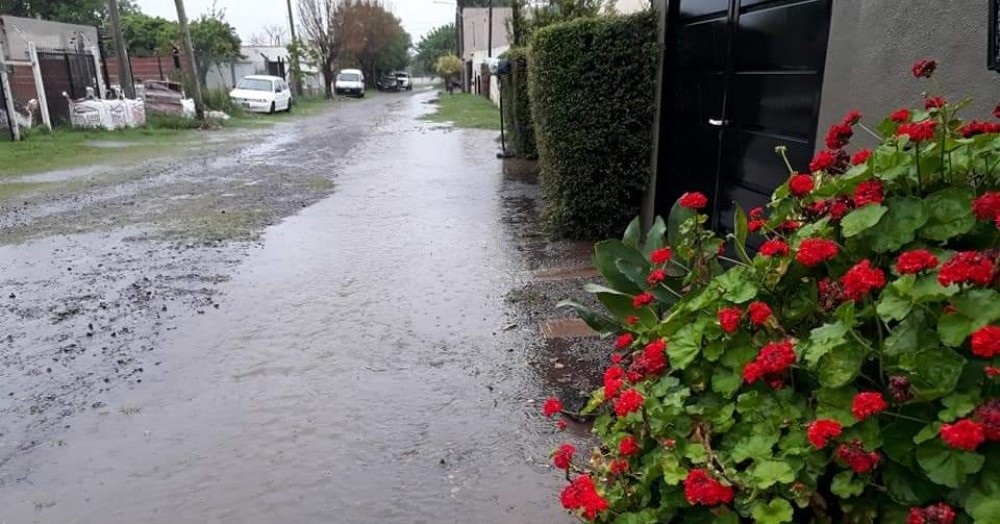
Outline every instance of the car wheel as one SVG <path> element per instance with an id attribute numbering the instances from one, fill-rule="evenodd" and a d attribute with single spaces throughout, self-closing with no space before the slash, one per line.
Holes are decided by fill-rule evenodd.
<path id="1" fill-rule="evenodd" d="M 272 102 L 269 110 L 269 114 L 275 114 L 276 110 L 276 103 L 274 102 Z"/>

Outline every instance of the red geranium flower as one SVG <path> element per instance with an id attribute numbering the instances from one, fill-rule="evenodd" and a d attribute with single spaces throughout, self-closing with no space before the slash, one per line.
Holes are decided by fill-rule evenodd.
<path id="1" fill-rule="evenodd" d="M 626 373 L 624 369 L 618 366 L 612 366 L 606 370 L 603 378 L 604 392 L 604 396 L 605 400 L 611 400 L 618 396 L 619 392 L 625 383 Z"/>
<path id="2" fill-rule="evenodd" d="M 568 470 L 576 451 L 575 447 L 569 444 L 562 444 L 554 454 L 553 457 L 553 464 L 559 469 Z"/>
<path id="3" fill-rule="evenodd" d="M 654 296 L 650 293 L 646 292 L 638 295 L 633 299 L 633 308 L 638 309 L 649 305 L 654 302 Z"/>
<path id="4" fill-rule="evenodd" d="M 620 459 L 612 460 L 609 466 L 609 472 L 613 475 L 620 475 L 626 473 L 629 469 L 629 464 L 627 460 Z"/>
<path id="5" fill-rule="evenodd" d="M 831 204 L 829 210 L 829 215 L 833 221 L 839 221 L 851 211 L 850 199 L 844 197 L 840 197 Z"/>
<path id="6" fill-rule="evenodd" d="M 940 503 L 924 508 L 915 507 L 911 508 L 907 519 L 907 524 L 953 524 L 956 514 L 953 508 L 944 503 Z"/>
<path id="7" fill-rule="evenodd" d="M 985 134 L 995 134 L 1000 133 L 1000 124 L 989 122 L 972 121 L 959 128 L 958 132 L 965 138 L 971 138 L 978 135 Z"/>
<path id="8" fill-rule="evenodd" d="M 634 335 L 631 333 L 625 333 L 617 338 L 615 345 L 616 349 L 620 350 L 624 349 L 628 347 L 633 343 L 634 339 Z"/>
<path id="9" fill-rule="evenodd" d="M 633 436 L 629 435 L 622 439 L 619 444 L 619 454 L 623 456 L 631 456 L 640 452 L 641 450 Z"/>
<path id="10" fill-rule="evenodd" d="M 854 441 L 848 444 L 841 444 L 837 450 L 837 458 L 848 465 L 855 472 L 861 474 L 867 473 L 873 470 L 881 460 L 881 456 L 876 452 L 866 452 L 859 441 Z"/>
<path id="11" fill-rule="evenodd" d="M 896 269 L 899 274 L 916 274 L 928 270 L 933 270 L 939 265 L 939 259 L 930 252 L 926 250 L 914 250 L 903 253 L 897 258 Z"/>
<path id="12" fill-rule="evenodd" d="M 869 260 L 863 260 L 848 271 L 839 281 L 843 285 L 845 297 L 855 301 L 860 301 L 870 292 L 884 287 L 886 283 L 884 274 L 879 268 L 872 268 Z"/>
<path id="13" fill-rule="evenodd" d="M 805 196 L 815 188 L 812 176 L 800 174 L 794 174 L 789 181 L 789 187 L 792 194 L 797 197 Z"/>
<path id="14" fill-rule="evenodd" d="M 650 286 L 654 286 L 658 285 L 662 282 L 667 278 L 667 274 L 665 270 L 661 269 L 658 269 L 651 271 L 647 278 L 647 282 Z"/>
<path id="15" fill-rule="evenodd" d="M 877 392 L 862 392 L 857 394 L 854 398 L 852 406 L 852 413 L 857 420 L 862 421 L 874 414 L 876 414 L 888 408 L 888 404 L 884 399 L 881 393 Z"/>
<path id="16" fill-rule="evenodd" d="M 672 253 L 671 248 L 668 247 L 660 249 L 654 250 L 651 254 L 651 262 L 656 265 L 660 265 L 665 264 L 672 259 Z"/>
<path id="17" fill-rule="evenodd" d="M 915 78 L 930 78 L 936 70 L 937 64 L 934 60 L 925 60 L 916 61 L 912 68 L 912 72 Z"/>
<path id="18" fill-rule="evenodd" d="M 930 140 L 934 138 L 937 122 L 928 120 L 923 122 L 901 125 L 897 131 L 896 136 L 908 135 L 911 141 L 917 142 Z"/>
<path id="19" fill-rule="evenodd" d="M 883 202 L 884 197 L 883 193 L 884 187 L 880 181 L 876 180 L 870 180 L 861 183 L 855 190 L 854 201 L 855 205 L 859 208 L 871 204 L 879 204 Z"/>
<path id="20" fill-rule="evenodd" d="M 636 389 L 628 389 L 622 393 L 615 403 L 614 408 L 616 415 L 623 417 L 629 414 L 637 411 L 641 408 L 645 398 Z"/>
<path id="21" fill-rule="evenodd" d="M 799 221 L 789 220 L 782 223 L 779 227 L 780 230 L 784 232 L 792 232 L 796 231 L 801 228 L 802 225 Z"/>
<path id="22" fill-rule="evenodd" d="M 765 227 L 767 223 L 767 221 L 759 219 L 755 219 L 748 222 L 748 230 L 753 233 L 755 233 L 759 231 Z"/>
<path id="23" fill-rule="evenodd" d="M 785 256 L 789 254 L 789 246 L 784 241 L 778 240 L 770 240 L 761 245 L 760 252 L 761 254 L 768 257 Z"/>
<path id="24" fill-rule="evenodd" d="M 569 485 L 565 488 L 561 494 L 561 500 L 563 507 L 570 511 L 583 510 L 584 516 L 589 520 L 595 520 L 599 514 L 607 510 L 609 506 L 607 501 L 597 492 L 595 483 L 589 475 L 583 475 L 578 477 Z"/>
<path id="25" fill-rule="evenodd" d="M 773 342 L 764 347 L 758 354 L 754 361 L 748 364 L 743 371 L 743 377 L 745 382 L 750 383 L 754 383 L 768 375 L 779 374 L 784 372 L 794 364 L 797 358 L 794 352 L 791 342 L 785 341 L 781 342 Z"/>
<path id="26" fill-rule="evenodd" d="M 725 332 L 730 334 L 734 333 L 738 330 L 742 311 L 737 307 L 731 307 L 729 308 L 724 308 L 718 311 L 718 319 L 722 328 Z"/>
<path id="27" fill-rule="evenodd" d="M 850 110 L 845 116 L 842 123 L 849 125 L 854 125 L 858 123 L 861 119 L 862 115 L 859 111 L 855 110 Z"/>
<path id="28" fill-rule="evenodd" d="M 810 238 L 802 240 L 796 258 L 798 262 L 808 267 L 813 267 L 818 265 L 837 256 L 839 249 L 837 244 L 831 240 L 819 238 Z"/>
<path id="29" fill-rule="evenodd" d="M 815 172 L 829 170 L 837 164 L 837 159 L 834 153 L 829 150 L 823 150 L 818 152 L 810 164 L 810 171 Z"/>
<path id="30" fill-rule="evenodd" d="M 808 426 L 807 433 L 807 437 L 811 444 L 817 449 L 823 449 L 828 445 L 830 439 L 839 437 L 842 433 L 842 426 L 838 421 L 830 419 L 820 419 L 813 422 Z"/>
<path id="31" fill-rule="evenodd" d="M 854 155 L 852 159 L 852 165 L 860 165 L 866 163 L 872 154 L 871 150 L 867 149 L 863 149 Z"/>
<path id="32" fill-rule="evenodd" d="M 636 369 L 642 373 L 650 376 L 659 374 L 667 368 L 666 350 L 667 346 L 663 340 L 655 340 L 645 346 L 644 350 L 636 359 Z"/>
<path id="33" fill-rule="evenodd" d="M 910 389 L 911 387 L 911 382 L 906 376 L 891 376 L 889 379 L 889 384 L 888 388 L 892 396 L 896 402 L 901 404 L 907 402 L 913 398 L 913 395 Z"/>
<path id="34" fill-rule="evenodd" d="M 1000 192 L 987 192 L 973 201 L 973 210 L 979 220 L 995 220 L 1000 214 Z"/>
<path id="35" fill-rule="evenodd" d="M 968 419 L 963 419 L 953 424 L 945 424 L 941 426 L 940 435 L 943 441 L 953 448 L 962 450 L 973 451 L 981 444 L 985 441 L 985 433 L 983 425 Z"/>
<path id="36" fill-rule="evenodd" d="M 942 266 L 938 279 L 939 283 L 946 287 L 953 284 L 972 283 L 982 286 L 988 286 L 993 279 L 995 265 L 993 260 L 978 252 L 961 252 L 956 254 Z"/>
<path id="37" fill-rule="evenodd" d="M 546 417 L 550 417 L 561 412 L 563 410 L 563 406 L 560 400 L 556 398 L 547 399 L 543 406 L 543 415 Z"/>
<path id="38" fill-rule="evenodd" d="M 757 301 L 749 305 L 748 310 L 751 323 L 757 326 L 764 325 L 771 318 L 773 313 L 771 308 L 764 302 Z"/>
<path id="39" fill-rule="evenodd" d="M 987 377 L 992 378 L 1000 376 L 1000 368 L 992 366 L 987 366 L 983 369 Z"/>
<path id="40" fill-rule="evenodd" d="M 762 207 L 757 207 L 750 210 L 749 214 L 749 218 L 754 219 L 759 219 L 763 218 L 765 212 Z"/>
<path id="41" fill-rule="evenodd" d="M 1000 440 L 1000 398 L 993 398 L 985 404 L 976 409 L 975 416 L 983 425 L 986 438 L 991 441 L 995 441 Z"/>
<path id="42" fill-rule="evenodd" d="M 693 210 L 700 210 L 707 206 L 708 198 L 703 194 L 699 192 L 687 192 L 679 200 L 679 204 L 683 207 Z"/>
<path id="43" fill-rule="evenodd" d="M 992 358 L 1000 353 L 1000 327 L 992 325 L 987 325 L 974 332 L 971 338 L 971 347 L 974 355 L 984 358 Z"/>
<path id="44" fill-rule="evenodd" d="M 626 319 L 626 324 L 630 326 L 634 325 L 640 321 L 639 317 L 635 315 L 629 315 Z"/>
<path id="45" fill-rule="evenodd" d="M 1000 119 L 1000 104 L 998 104 L 995 109 L 994 108 L 993 114 L 995 118 Z"/>
<path id="46" fill-rule="evenodd" d="M 734 496 L 732 488 L 724 485 L 710 476 L 706 470 L 697 468 L 690 470 L 684 481 L 684 488 L 685 496 L 690 504 L 695 505 L 715 506 L 721 504 L 727 504 L 731 502 Z"/>
<path id="47" fill-rule="evenodd" d="M 840 149 L 846 146 L 849 142 L 853 135 L 853 129 L 850 124 L 845 123 L 831 125 L 825 141 L 827 147 L 832 150 Z"/>
<path id="48" fill-rule="evenodd" d="M 898 110 L 891 114 L 890 119 L 895 122 L 900 123 L 905 123 L 909 121 L 911 115 L 909 109 L 903 108 Z"/>
<path id="49" fill-rule="evenodd" d="M 564 431 L 567 427 L 567 422 L 564 420 L 559 420 L 556 425 L 557 431 Z"/>
<path id="50" fill-rule="evenodd" d="M 945 100 L 941 97 L 934 97 L 932 98 L 927 98 L 925 101 L 925 109 L 929 110 L 934 109 L 939 109 L 943 108 L 946 104 Z"/>

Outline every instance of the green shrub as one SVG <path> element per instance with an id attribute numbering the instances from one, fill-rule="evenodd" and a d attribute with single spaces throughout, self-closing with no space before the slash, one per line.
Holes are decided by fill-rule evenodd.
<path id="1" fill-rule="evenodd" d="M 576 477 L 561 498 L 566 508 L 600 523 L 834 523 L 989 524 L 1000 522 L 1000 213 L 1000 122 L 963 122 L 955 116 L 968 101 L 952 104 L 930 97 L 915 110 L 903 110 L 869 128 L 855 111 L 834 126 L 806 174 L 792 174 L 775 192 L 767 208 L 738 213 L 729 241 L 737 260 L 724 257 L 723 240 L 705 229 L 707 196 L 690 193 L 681 198 L 666 222 L 658 220 L 643 243 L 636 221 L 622 239 L 598 243 L 595 260 L 608 285 L 591 285 L 607 314 L 570 302 L 595 329 L 618 334 L 617 353 L 585 412 L 598 414 L 593 430 L 602 441 L 598 450 L 575 459 L 573 447 L 565 445 L 555 457 L 557 465 Z M 846 149 L 853 134 L 879 129 L 883 142 L 851 156 Z M 747 237 L 754 232 L 765 241 L 756 255 L 748 252 Z M 923 60 L 913 70 L 920 77 L 931 75 L 935 64 Z M 549 416 L 562 409 L 554 398 L 544 408 Z"/>
<path id="2" fill-rule="evenodd" d="M 237 105 L 233 103 L 229 95 L 229 89 L 221 88 L 223 89 L 207 89 L 203 91 L 203 100 L 206 110 L 212 110 L 221 111 L 231 115 L 235 114 L 241 110 Z"/>
<path id="3" fill-rule="evenodd" d="M 511 75 L 503 78 L 501 85 L 504 107 L 505 130 L 508 135 L 508 144 L 511 151 L 519 158 L 537 158 L 537 149 L 535 138 L 534 125 L 532 121 L 530 101 L 528 90 L 528 70 L 529 48 L 512 48 L 506 54 L 506 58 L 511 61 L 512 69 Z"/>
<path id="4" fill-rule="evenodd" d="M 547 221 L 556 234 L 578 238 L 594 238 L 619 232 L 637 212 L 642 193 L 651 174 L 650 167 L 654 113 L 655 72 L 659 53 L 656 34 L 656 20 L 651 11 L 625 17 L 608 17 L 581 19 L 544 28 L 535 33 L 528 70 L 530 101 L 547 204 Z"/>

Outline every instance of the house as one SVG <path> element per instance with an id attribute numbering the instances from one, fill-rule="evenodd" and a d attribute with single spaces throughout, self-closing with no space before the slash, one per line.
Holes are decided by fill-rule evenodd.
<path id="1" fill-rule="evenodd" d="M 918 59 L 933 58 L 940 63 L 938 79 L 947 96 L 975 98 L 976 102 L 964 112 L 971 117 L 987 118 L 1000 98 L 1000 75 L 986 67 L 991 20 L 996 32 L 998 0 L 909 0 L 902 2 L 879 0 L 657 0 L 665 29 L 659 115 L 656 133 L 655 173 L 650 193 L 656 197 L 646 205 L 647 214 L 666 214 L 680 193 L 698 190 L 709 195 L 714 205 L 712 227 L 731 227 L 735 202 L 746 209 L 766 203 L 771 192 L 789 176 L 774 148 L 784 145 L 792 165 L 805 171 L 814 153 L 822 147 L 826 129 L 850 110 L 860 110 L 872 127 L 895 108 L 919 105 L 921 92 L 935 85 L 916 81 L 910 73 L 910 65 Z M 874 145 L 875 141 L 858 136 L 856 143 Z"/>
<path id="2" fill-rule="evenodd" d="M 211 66 L 206 79 L 207 87 L 211 89 L 232 89 L 244 76 L 265 74 L 276 76 L 280 76 L 287 79 L 290 68 L 290 58 L 286 46 L 245 46 L 241 48 L 242 58 L 235 61 Z M 323 84 L 319 71 L 314 67 L 303 65 L 304 78 L 303 89 L 308 93 L 315 93 L 322 92 Z"/>
<path id="3" fill-rule="evenodd" d="M 509 49 L 508 27 L 512 14 L 512 8 L 492 8 L 492 18 L 489 8 L 462 8 L 461 13 L 463 23 L 462 40 L 463 38 L 462 58 L 465 63 L 465 86 L 467 91 L 487 95 L 497 104 L 499 99 L 499 89 L 497 83 L 492 81 L 489 71 L 490 62 L 498 57 Z"/>

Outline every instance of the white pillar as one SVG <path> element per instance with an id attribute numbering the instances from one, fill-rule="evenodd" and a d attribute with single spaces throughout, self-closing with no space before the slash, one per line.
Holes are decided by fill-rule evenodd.
<path id="1" fill-rule="evenodd" d="M 95 46 L 90 49 L 90 51 L 93 57 L 96 68 L 96 73 L 98 88 L 98 98 L 104 99 L 106 95 L 106 86 L 104 82 L 103 69 L 103 65 L 99 48 Z"/>
<path id="2" fill-rule="evenodd" d="M 4 59 L 5 54 L 2 41 L 0 44 L 0 86 L 5 102 L 5 109 L 7 113 L 9 124 L 14 136 L 15 141 L 20 141 L 20 132 L 15 113 L 15 109 L 13 95 L 10 86 Z"/>
<path id="3" fill-rule="evenodd" d="M 51 120 L 47 103 L 47 98 L 44 89 L 44 83 L 42 77 L 37 51 L 34 43 L 30 42 L 28 47 L 34 78 L 37 98 L 40 108 L 43 122 L 50 131 L 52 128 Z"/>

